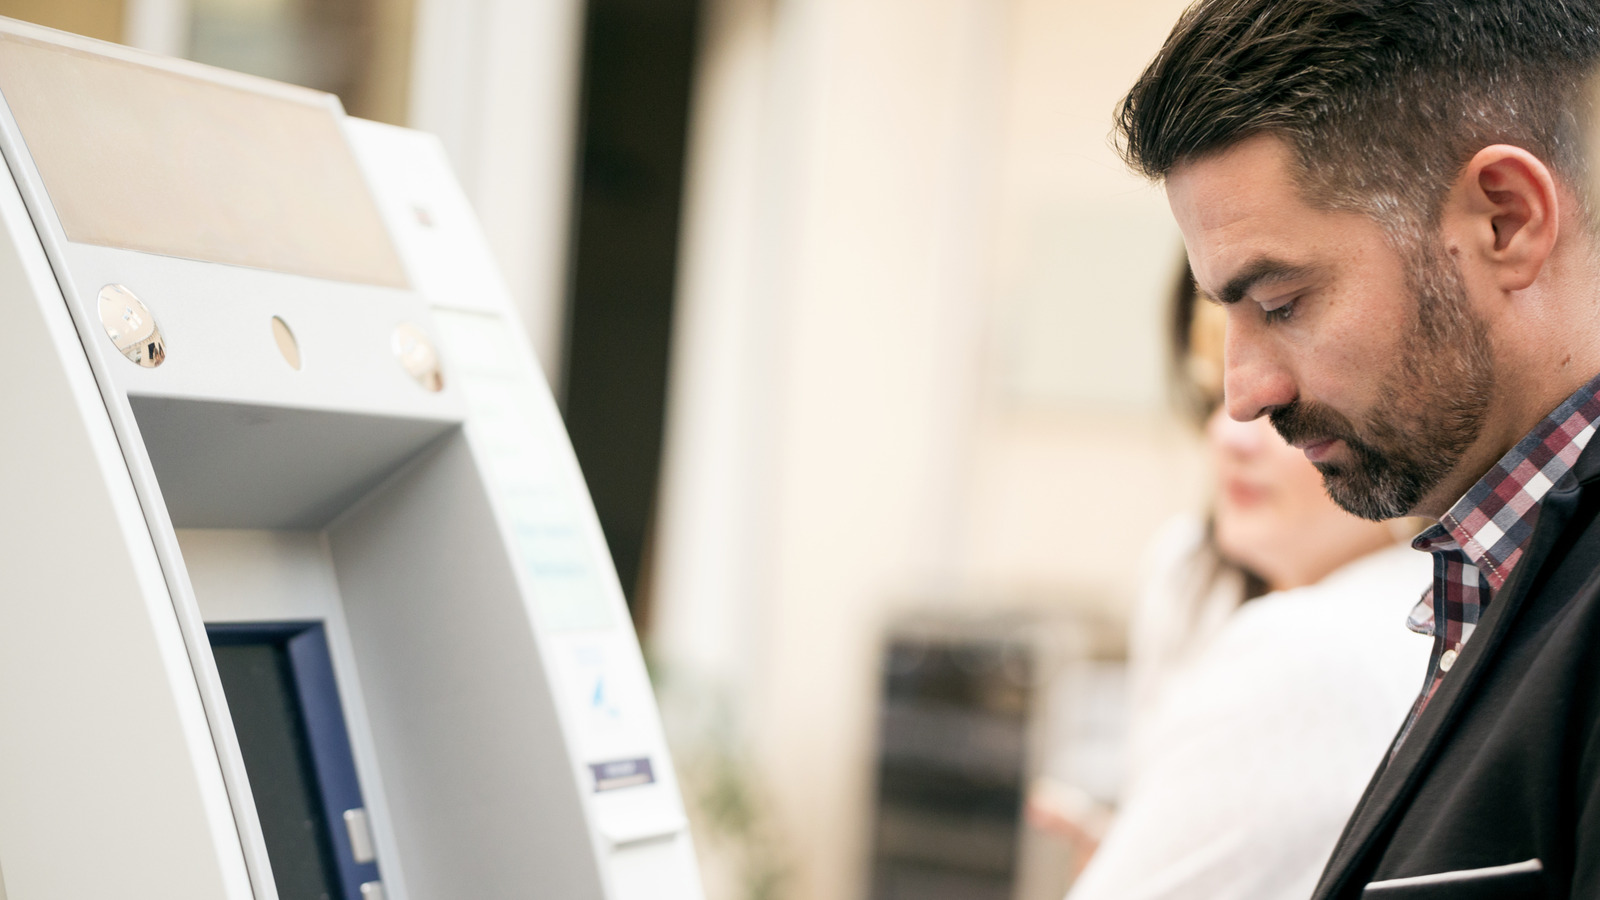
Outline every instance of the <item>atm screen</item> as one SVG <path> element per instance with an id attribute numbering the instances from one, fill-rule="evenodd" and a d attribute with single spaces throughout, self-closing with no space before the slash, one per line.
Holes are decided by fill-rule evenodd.
<path id="1" fill-rule="evenodd" d="M 314 622 L 208 626 L 213 652 L 244 761 L 280 900 L 360 900 L 362 884 L 377 879 L 375 863 L 354 859 L 344 811 L 362 808 L 322 627 Z"/>

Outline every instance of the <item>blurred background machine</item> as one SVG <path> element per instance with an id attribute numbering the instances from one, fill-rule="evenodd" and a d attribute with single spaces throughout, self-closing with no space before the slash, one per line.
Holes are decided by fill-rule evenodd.
<path id="1" fill-rule="evenodd" d="M 1102 802 L 1113 802 L 1119 785 L 1125 679 L 1121 650 L 1102 623 L 1076 616 L 955 616 L 924 612 L 895 619 L 886 630 L 883 648 L 870 889 L 871 900 L 1057 900 L 1066 893 L 1077 862 L 1074 848 L 1026 823 L 1023 809 L 1031 787 L 1043 780 L 1071 784 Z"/>
<path id="2" fill-rule="evenodd" d="M 451 897 L 696 898 L 701 894 L 678 787 L 622 592 L 560 418 L 475 221 L 434 138 L 346 117 L 333 96 L 0 20 L 0 266 L 11 377 L 0 398 L 9 433 L 0 480 L 13 513 L 0 546 L 8 581 L 0 632 L 0 896 L 18 900 L 100 896 L 363 900 Z"/>
<path id="3" fill-rule="evenodd" d="M 1026 781 L 1029 714 L 1035 702 L 1034 671 L 1039 663 L 1029 643 L 1016 640 L 899 634 L 887 646 L 881 718 L 873 884 L 874 900 L 965 898 L 972 900 L 1011 900 L 1022 834 L 1021 810 Z"/>

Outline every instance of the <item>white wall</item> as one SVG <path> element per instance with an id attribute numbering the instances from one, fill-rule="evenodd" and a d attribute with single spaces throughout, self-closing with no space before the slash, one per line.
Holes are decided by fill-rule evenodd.
<path id="1" fill-rule="evenodd" d="M 1112 5 L 1062 0 L 717 0 L 712 7 L 694 111 L 684 250 L 657 559 L 655 648 L 665 661 L 726 685 L 742 703 L 746 733 L 798 863 L 795 897 L 829 900 L 859 896 L 863 887 L 881 623 L 898 611 L 927 604 L 988 608 L 1084 603 L 1118 615 L 1131 594 L 1144 538 L 1171 512 L 1196 501 L 1194 448 L 1162 407 L 1159 317 L 1180 247 L 1160 193 L 1124 172 L 1107 143 L 1112 107 L 1178 15 L 1179 0 L 1144 0 Z"/>
<path id="2" fill-rule="evenodd" d="M 438 134 L 478 215 L 548 378 L 560 370 L 579 81 L 583 4 L 579 0 L 416 0 L 408 126 Z"/>
<path id="3" fill-rule="evenodd" d="M 969 457 L 982 323 L 977 300 L 994 128 L 969 127 L 994 116 L 1005 8 L 988 0 L 766 3 L 738 0 L 716 6 L 698 93 L 658 565 L 658 649 L 674 664 L 708 671 L 741 692 L 757 757 L 799 860 L 802 896 L 849 897 L 857 889 L 865 846 L 866 757 L 874 699 L 878 626 L 888 601 L 936 591 L 956 573 L 960 477 Z"/>
<path id="4" fill-rule="evenodd" d="M 1136 0 L 1106 5 L 1074 0 L 1009 0 L 1012 11 L 988 298 L 991 333 L 977 455 L 969 472 L 963 573 L 976 596 L 1067 596 L 1116 617 L 1124 613 L 1146 537 L 1168 516 L 1201 500 L 1200 465 L 1191 435 L 1169 416 L 1164 397 L 1164 307 L 1181 259 L 1182 245 L 1161 191 L 1128 172 L 1111 148 L 1110 131 L 1116 106 L 1187 4 L 1181 0 Z"/>
<path id="5" fill-rule="evenodd" d="M 961 471 L 972 435 L 974 388 L 980 342 L 976 270 L 981 259 L 994 93 L 1001 72 L 1004 5 L 988 0 L 839 0 L 796 5 L 794 25 L 808 58 L 806 102 L 813 117 L 799 145 L 799 193 L 782 292 L 773 472 L 769 564 L 759 584 L 765 620 L 755 636 L 763 651 L 752 723 L 758 755 L 802 861 L 801 896 L 850 897 L 859 891 L 870 838 L 866 828 L 881 623 L 891 604 L 943 592 L 959 565 L 953 541 Z"/>

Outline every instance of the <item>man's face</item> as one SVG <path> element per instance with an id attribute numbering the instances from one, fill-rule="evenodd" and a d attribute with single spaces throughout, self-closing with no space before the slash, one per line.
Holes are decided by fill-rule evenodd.
<path id="1" fill-rule="evenodd" d="M 1259 135 L 1217 154 L 1180 166 L 1167 180 L 1167 193 L 1201 289 L 1227 307 L 1225 394 L 1229 415 L 1242 421 L 1268 414 L 1277 430 L 1316 465 L 1332 498 L 1350 512 L 1374 520 L 1415 512 L 1442 513 L 1461 491 L 1450 477 L 1483 428 L 1494 381 L 1488 339 L 1482 324 L 1472 313 L 1456 266 L 1434 242 L 1398 251 L 1366 214 L 1320 210 L 1307 204 L 1293 176 L 1292 151 L 1278 138 Z"/>

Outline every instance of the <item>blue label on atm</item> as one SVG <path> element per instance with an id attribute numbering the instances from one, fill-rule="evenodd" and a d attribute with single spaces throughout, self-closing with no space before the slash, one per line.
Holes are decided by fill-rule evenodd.
<path id="1" fill-rule="evenodd" d="M 655 779 L 650 758 L 631 759 L 589 764 L 595 783 L 595 791 L 600 792 L 654 783 Z"/>

